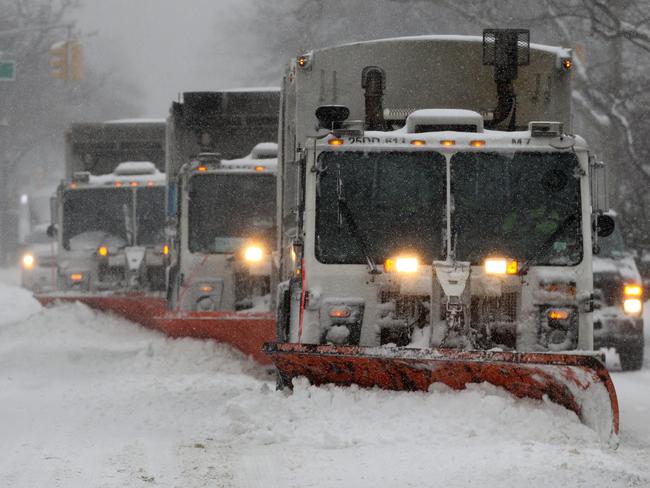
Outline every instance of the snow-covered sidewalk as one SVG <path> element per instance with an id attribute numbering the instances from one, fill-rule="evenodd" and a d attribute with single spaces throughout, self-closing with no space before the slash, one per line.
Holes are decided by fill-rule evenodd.
<path id="1" fill-rule="evenodd" d="M 264 370 L 227 347 L 210 342 L 187 339 L 173 340 L 117 318 L 97 313 L 75 303 L 44 310 L 24 290 L 0 283 L 0 487 L 113 487 L 130 486 L 195 487 L 375 487 L 472 486 L 491 487 L 613 487 L 650 486 L 650 368 L 633 374 L 614 374 L 622 410 L 621 447 L 616 452 L 600 445 L 595 433 L 580 423 L 575 415 L 553 404 L 518 400 L 490 386 L 477 386 L 461 393 L 440 388 L 430 393 L 404 393 L 298 385 L 292 395 L 274 391 L 274 379 Z"/>

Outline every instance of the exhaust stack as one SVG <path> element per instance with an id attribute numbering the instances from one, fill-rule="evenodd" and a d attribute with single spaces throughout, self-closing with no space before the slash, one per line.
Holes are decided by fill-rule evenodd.
<path id="1" fill-rule="evenodd" d="M 362 71 L 362 80 L 361 85 L 364 90 L 365 106 L 365 126 L 366 130 L 375 130 L 380 131 L 386 129 L 386 124 L 384 119 L 383 102 L 383 94 L 385 87 L 385 74 L 384 70 L 376 66 L 367 66 Z"/>
<path id="2" fill-rule="evenodd" d="M 492 120 L 485 121 L 486 128 L 493 129 L 506 120 L 511 113 L 508 130 L 516 130 L 516 96 L 513 84 L 518 75 L 518 66 L 528 65 L 530 60 L 530 32 L 525 29 L 486 29 L 483 33 L 483 65 L 494 66 L 494 78 L 497 90 L 497 105 L 494 110 Z"/>

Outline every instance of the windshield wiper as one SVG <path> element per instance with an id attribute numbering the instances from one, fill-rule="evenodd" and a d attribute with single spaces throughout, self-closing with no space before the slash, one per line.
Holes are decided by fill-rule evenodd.
<path id="1" fill-rule="evenodd" d="M 338 222 L 339 229 L 340 229 L 344 220 L 346 222 L 350 232 L 355 239 L 369 267 L 369 274 L 379 274 L 374 260 L 370 255 L 366 241 L 359 231 L 359 230 L 353 215 L 348 206 L 344 195 L 344 191 L 340 168 L 340 165 L 337 169 L 337 200 Z"/>
<path id="2" fill-rule="evenodd" d="M 531 264 L 537 260 L 540 256 L 551 248 L 557 238 L 565 232 L 566 228 L 576 220 L 577 216 L 576 214 L 571 214 L 563 220 L 555 231 L 540 245 L 532 256 L 527 260 L 523 264 L 519 271 L 519 274 L 526 274 Z"/>
<path id="3" fill-rule="evenodd" d="M 127 205 L 123 203 L 122 207 L 122 211 L 124 219 L 124 223 L 128 246 L 134 245 L 134 239 L 133 224 L 132 219 L 130 215 L 131 213 Z"/>

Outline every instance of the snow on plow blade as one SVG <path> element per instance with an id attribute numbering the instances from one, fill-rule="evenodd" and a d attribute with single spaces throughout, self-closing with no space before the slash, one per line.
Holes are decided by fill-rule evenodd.
<path id="1" fill-rule="evenodd" d="M 442 383 L 453 389 L 462 390 L 467 384 L 486 382 L 503 388 L 517 397 L 542 400 L 544 396 L 576 413 L 581 420 L 599 434 L 600 438 L 614 448 L 618 445 L 619 412 L 616 394 L 611 378 L 603 363 L 593 354 L 534 353 L 485 351 L 461 351 L 453 349 L 419 349 L 276 343 L 266 343 L 263 352 L 270 355 L 284 383 L 290 385 L 293 378 L 303 376 L 316 385 L 331 383 L 344 386 L 354 384 L 364 387 L 378 387 L 390 390 L 427 391 L 432 383 Z"/>
<path id="2" fill-rule="evenodd" d="M 157 328 L 155 317 L 163 313 L 166 308 L 166 299 L 159 295 L 134 292 L 132 293 L 100 294 L 96 295 L 55 293 L 38 294 L 34 297 L 44 306 L 49 306 L 57 302 L 80 302 L 96 310 L 113 313 L 126 319 L 150 328 Z"/>
<path id="3" fill-rule="evenodd" d="M 273 340 L 276 336 L 276 323 L 274 314 L 267 312 L 169 312 L 156 318 L 157 327 L 167 334 L 173 337 L 192 337 L 210 339 L 229 344 L 238 349 L 245 354 L 251 356 L 261 364 L 271 364 L 270 358 L 261 352 L 264 343 Z"/>

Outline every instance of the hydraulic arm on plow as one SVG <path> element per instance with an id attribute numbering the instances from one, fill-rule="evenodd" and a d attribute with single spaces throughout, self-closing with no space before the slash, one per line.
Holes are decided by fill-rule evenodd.
<path id="1" fill-rule="evenodd" d="M 279 269 L 277 342 L 264 345 L 279 371 L 279 386 L 291 386 L 292 378 L 305 375 L 313 384 L 330 383 L 401 390 L 427 390 L 432 383 L 443 383 L 458 390 L 470 383 L 489 382 L 519 397 L 548 398 L 574 412 L 613 446 L 617 445 L 618 409 L 614 387 L 599 355 L 593 351 L 592 296 L 592 224 L 604 236 L 603 207 L 590 189 L 597 169 L 585 140 L 570 133 L 570 50 L 529 44 L 527 30 L 489 30 L 482 37 L 432 36 L 356 43 L 307 53 L 290 63 L 283 83 L 278 177 Z"/>

